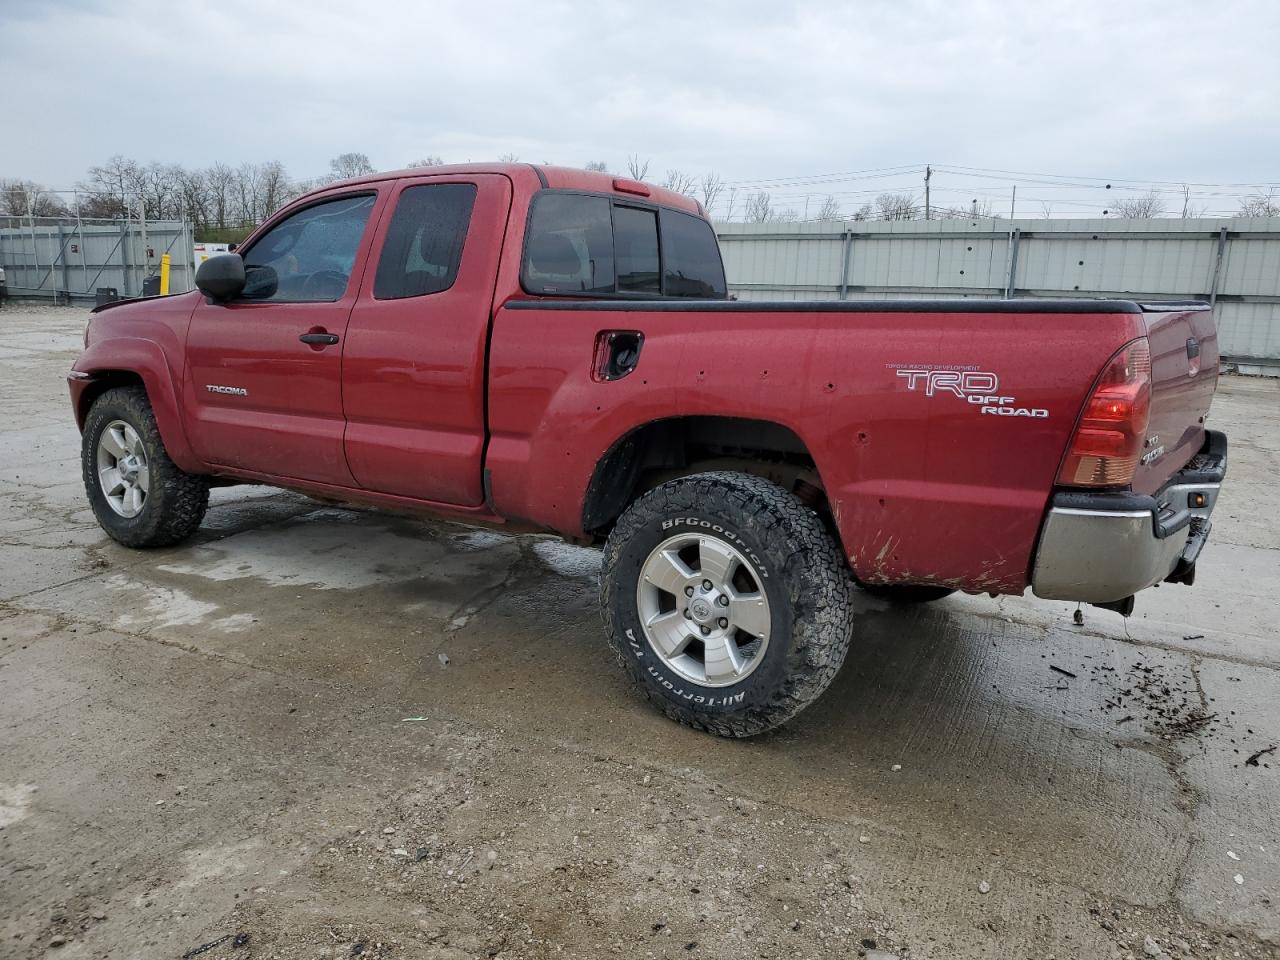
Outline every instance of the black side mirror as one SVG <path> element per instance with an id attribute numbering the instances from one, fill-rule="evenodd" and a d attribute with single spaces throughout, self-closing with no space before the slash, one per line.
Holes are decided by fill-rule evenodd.
<path id="1" fill-rule="evenodd" d="M 244 288 L 246 280 L 244 262 L 238 254 L 225 254 L 211 257 L 200 264 L 196 273 L 195 282 L 198 289 L 213 301 L 225 301 L 237 296 Z"/>

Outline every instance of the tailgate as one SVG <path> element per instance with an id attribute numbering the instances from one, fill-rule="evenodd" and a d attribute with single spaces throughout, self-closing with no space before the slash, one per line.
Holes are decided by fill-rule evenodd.
<path id="1" fill-rule="evenodd" d="M 1152 370 L 1152 401 L 1143 459 L 1136 471 L 1132 486 L 1136 493 L 1151 494 L 1157 491 L 1201 449 L 1204 437 L 1204 423 L 1217 385 L 1219 358 L 1216 325 L 1208 303 L 1142 303 L 1150 347 Z"/>

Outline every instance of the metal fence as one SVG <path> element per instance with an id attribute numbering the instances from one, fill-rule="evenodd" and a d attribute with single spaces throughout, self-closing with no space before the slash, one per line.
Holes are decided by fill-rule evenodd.
<path id="1" fill-rule="evenodd" d="M 1114 297 L 1140 300 L 1196 297 L 1214 304 L 1223 358 L 1242 372 L 1280 375 L 1280 218 L 1236 218 L 1232 219 L 1076 220 L 971 220 L 765 224 L 716 224 L 731 292 L 743 299 L 868 299 L 996 297 Z"/>
<path id="2" fill-rule="evenodd" d="M 189 224 L 183 221 L 98 221 L 40 218 L 0 218 L 0 266 L 4 267 L 9 296 L 47 298 L 55 303 L 94 300 L 97 288 L 114 288 L 121 297 L 141 295 L 144 279 L 159 272 L 162 254 L 170 254 L 170 293 L 186 292 L 194 287 L 193 236 Z"/>

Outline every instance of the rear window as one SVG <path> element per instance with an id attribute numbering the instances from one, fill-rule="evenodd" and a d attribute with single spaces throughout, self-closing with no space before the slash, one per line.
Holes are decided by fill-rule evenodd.
<path id="1" fill-rule="evenodd" d="M 521 273 L 524 286 L 529 293 L 549 295 L 700 298 L 725 299 L 726 293 L 723 269 L 714 232 L 706 220 L 677 211 L 646 206 L 598 195 L 543 191 L 534 198 Z"/>
<path id="2" fill-rule="evenodd" d="M 650 210 L 614 205 L 614 252 L 619 292 L 661 293 L 657 221 L 656 213 Z"/>

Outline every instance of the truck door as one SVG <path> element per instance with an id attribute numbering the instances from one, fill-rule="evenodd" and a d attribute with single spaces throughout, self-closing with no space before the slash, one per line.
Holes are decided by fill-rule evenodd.
<path id="1" fill-rule="evenodd" d="M 371 259 L 348 326 L 343 358 L 343 403 L 346 419 L 345 452 L 352 472 L 360 486 L 378 492 L 457 505 L 479 505 L 483 500 L 481 473 L 485 436 L 485 355 L 496 277 L 511 200 L 511 183 L 502 175 L 439 175 L 397 180 L 373 242 Z"/>
<path id="2" fill-rule="evenodd" d="M 379 197 L 375 189 L 324 197 L 278 222 L 243 252 L 247 283 L 241 297 L 226 304 L 201 301 L 193 313 L 186 344 L 185 411 L 193 447 L 204 461 L 256 473 L 354 487 L 342 448 L 343 423 L 341 373 L 343 341 L 369 247 Z"/>

